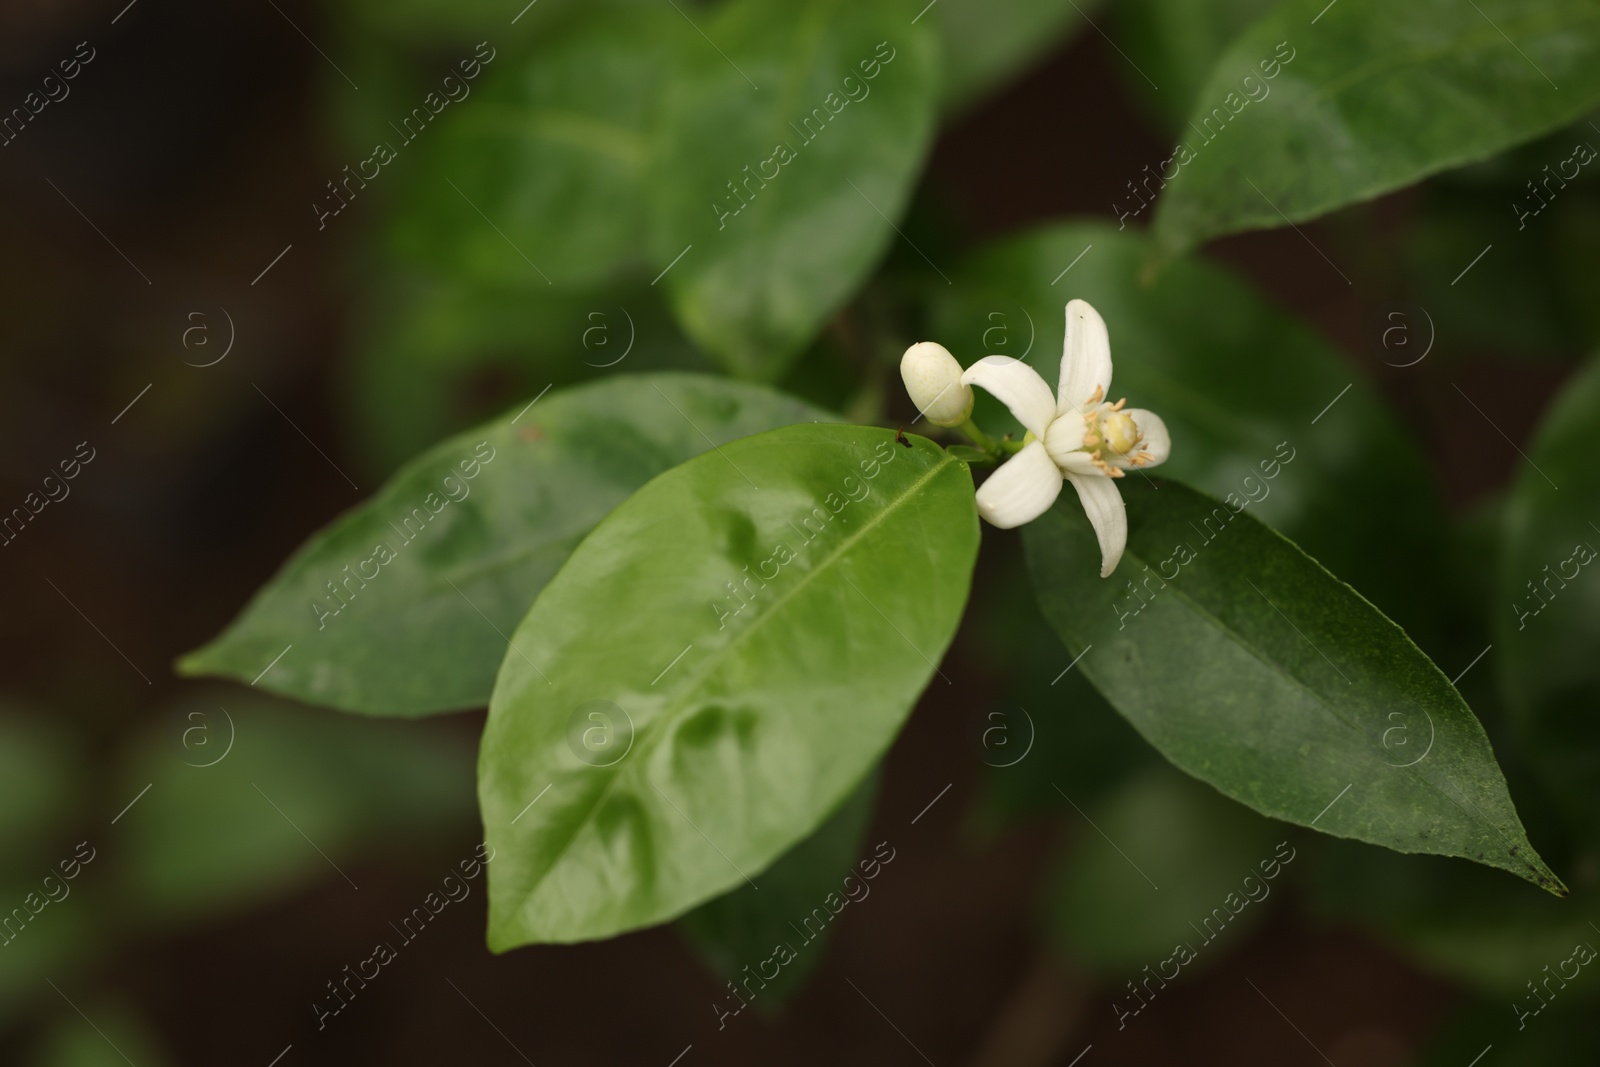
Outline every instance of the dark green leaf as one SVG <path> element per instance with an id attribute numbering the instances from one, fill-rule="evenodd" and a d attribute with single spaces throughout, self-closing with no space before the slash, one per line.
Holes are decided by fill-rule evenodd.
<path id="1" fill-rule="evenodd" d="M 938 85 L 932 19 L 911 24 L 917 5 L 910 0 L 881 4 L 802 0 L 776 7 L 761 0 L 733 0 L 713 18 L 700 17 L 708 40 L 689 50 L 688 72 L 669 90 L 662 146 L 650 184 L 656 194 L 654 256 L 686 331 L 741 375 L 773 379 L 852 293 L 896 236 L 892 222 L 903 210 L 933 133 Z"/>
<path id="2" fill-rule="evenodd" d="M 1177 766 L 1265 815 L 1402 851 L 1457 856 L 1506 870 L 1560 894 L 1566 890 L 1529 845 L 1482 727 L 1443 673 L 1390 620 L 1293 545 L 1246 513 L 1244 497 L 1215 502 L 1173 481 L 1127 478 L 1121 483 L 1129 522 L 1128 551 L 1110 580 L 1098 578 L 1096 539 L 1075 498 L 1062 500 L 1023 533 L 1041 607 L 1072 653 L 1087 652 L 1078 666 L 1151 743 Z"/>
<path id="3" fill-rule="evenodd" d="M 1398 5 L 1380 0 L 1340 0 L 1312 23 L 1319 2 L 1283 3 L 1235 40 L 1200 91 L 1183 137 L 1160 170 L 1168 181 L 1155 222 L 1159 254 L 1166 259 L 1214 236 L 1308 219 L 1401 188 L 1436 172 L 1482 158 L 1545 133 L 1581 115 L 1600 98 L 1600 9 L 1590 0 L 1555 0 L 1533 5 L 1510 0 L 1422 0 Z"/>
<path id="4" fill-rule="evenodd" d="M 738 981 L 747 967 L 758 976 L 780 942 L 795 956 L 770 979 L 762 982 L 755 1006 L 764 1013 L 780 1006 L 797 993 L 820 961 L 832 929 L 833 912 L 825 902 L 830 893 L 840 900 L 844 891 L 862 883 L 855 867 L 872 814 L 878 781 L 875 774 L 862 783 L 837 812 L 762 874 L 760 891 L 744 884 L 684 915 L 678 922 L 713 971 L 726 981 Z M 819 907 L 828 922 L 813 919 L 803 927 L 794 925 L 811 918 Z"/>
<path id="5" fill-rule="evenodd" d="M 533 399 L 494 422 L 437 446 L 402 469 L 369 501 L 337 520 L 300 549 L 221 637 L 179 662 L 182 673 L 227 675 L 307 702 L 378 715 L 417 715 L 484 704 L 511 630 L 541 588 L 595 523 L 652 477 L 703 450 L 775 426 L 828 416 L 767 389 L 686 374 L 621 377 Z"/>
<path id="6" fill-rule="evenodd" d="M 738 884 L 758 884 L 763 870 L 841 804 L 891 742 L 953 636 L 965 603 L 979 537 L 968 468 L 926 440 L 872 428 L 801 424 L 747 438 L 685 463 L 648 484 L 597 526 L 543 592 L 517 631 L 496 684 L 480 759 L 480 802 L 495 860 L 490 872 L 490 947 L 498 951 L 533 942 L 586 940 L 664 921 Z"/>
<path id="7" fill-rule="evenodd" d="M 406 194 L 393 224 L 392 243 L 397 252 L 450 276 L 527 289 L 581 287 L 604 281 L 644 259 L 645 184 L 661 86 L 678 66 L 687 44 L 704 45 L 683 17 L 666 4 L 619 12 L 602 8 L 564 23 L 526 56 L 498 56 L 473 80 L 457 77 L 459 99 L 448 104 L 437 129 L 422 128 L 413 148 L 401 134 L 382 131 L 397 151 L 415 153 Z"/>
<path id="8" fill-rule="evenodd" d="M 1594 713 L 1600 698 L 1600 552 L 1600 468 L 1592 461 L 1600 447 L 1600 360 L 1594 360 L 1570 382 L 1550 411 L 1528 451 L 1506 509 L 1504 547 L 1492 617 L 1495 623 L 1494 655 L 1501 665 L 1506 700 L 1525 752 L 1566 815 L 1591 846 L 1600 845 L 1600 778 L 1600 721 Z"/>
<path id="9" fill-rule="evenodd" d="M 1052 385 L 1057 380 L 1067 299 L 1078 296 L 1092 303 L 1108 323 L 1114 364 L 1113 395 L 1162 415 L 1173 437 L 1172 457 L 1161 471 L 1221 498 L 1232 492 L 1253 498 L 1255 512 L 1353 584 L 1419 637 L 1429 637 L 1450 602 L 1435 559 L 1393 536 L 1398 528 L 1422 543 L 1443 541 L 1442 506 L 1418 450 L 1358 375 L 1325 340 L 1226 271 L 1194 260 L 1179 261 L 1150 286 L 1138 280 L 1148 243 L 1136 233 L 1101 224 L 1064 224 L 1044 228 L 988 248 L 957 272 L 956 300 L 937 304 L 935 335 L 967 365 L 989 352 L 1027 359 Z M 997 405 L 980 409 L 980 425 L 1008 415 Z"/>

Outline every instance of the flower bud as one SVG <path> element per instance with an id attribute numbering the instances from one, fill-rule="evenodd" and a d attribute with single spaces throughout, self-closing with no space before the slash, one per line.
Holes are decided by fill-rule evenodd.
<path id="1" fill-rule="evenodd" d="M 962 368 L 948 350 L 934 342 L 920 342 L 909 347 L 903 355 L 900 368 L 903 381 L 911 400 L 931 424 L 948 427 L 957 426 L 966 421 L 972 410 L 974 397 L 970 386 L 962 382 Z"/>

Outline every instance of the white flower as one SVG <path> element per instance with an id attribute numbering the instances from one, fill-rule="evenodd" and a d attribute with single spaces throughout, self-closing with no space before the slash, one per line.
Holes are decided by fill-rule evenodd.
<path id="1" fill-rule="evenodd" d="M 950 427 L 962 425 L 970 415 L 974 399 L 970 386 L 964 381 L 960 365 L 947 349 L 934 342 L 920 342 L 909 347 L 903 355 L 900 367 L 903 381 L 910 397 L 922 415 L 935 425 Z"/>
<path id="2" fill-rule="evenodd" d="M 1065 339 L 1058 392 L 1053 396 L 1044 378 L 1023 362 L 1006 356 L 987 356 L 965 371 L 962 382 L 978 385 L 1001 400 L 1028 431 L 1024 447 L 994 472 L 976 492 L 979 515 L 998 528 L 1012 528 L 1033 520 L 1051 507 L 1062 488 L 1063 478 L 1072 483 L 1095 530 L 1102 553 L 1101 577 L 1110 576 L 1124 552 L 1127 530 L 1124 506 L 1115 482 L 1130 467 L 1150 467 L 1165 461 L 1170 451 L 1170 436 L 1161 418 L 1146 409 L 1124 409 L 1125 401 L 1105 402 L 1112 372 L 1108 333 L 1103 319 L 1087 302 L 1074 299 L 1066 305 Z"/>

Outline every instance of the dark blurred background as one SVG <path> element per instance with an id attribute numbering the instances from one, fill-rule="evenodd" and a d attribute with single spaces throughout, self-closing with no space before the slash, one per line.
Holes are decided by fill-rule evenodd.
<path id="1" fill-rule="evenodd" d="M 989 538 L 972 614 L 944 669 L 957 684 L 931 689 L 888 758 L 868 840 L 892 840 L 900 858 L 868 903 L 845 914 L 812 981 L 782 1013 L 714 1026 L 719 983 L 670 926 L 599 944 L 487 953 L 481 892 L 454 906 L 322 1032 L 309 1005 L 478 842 L 472 771 L 481 711 L 397 724 L 296 707 L 244 687 L 176 679 L 172 660 L 213 636 L 306 536 L 367 495 L 410 452 L 557 382 L 595 375 L 576 330 L 537 342 L 493 344 L 443 375 L 371 352 L 372 320 L 404 317 L 404 293 L 386 282 L 382 236 L 396 206 L 381 188 L 319 232 L 307 205 L 345 162 L 347 109 L 380 106 L 386 84 L 413 84 L 455 53 L 373 34 L 361 5 L 258 0 L 226 5 L 154 0 L 13 0 L 0 9 L 0 103 L 9 108 L 84 41 L 95 58 L 0 156 L 0 436 L 0 493 L 8 509 L 86 441 L 93 462 L 3 550 L 5 684 L 0 696 L 0 906 L 17 904 L 82 840 L 95 852 L 64 898 L 0 951 L 0 1061 L 22 1064 L 589 1063 L 1077 1063 L 1162 1063 L 1418 1063 L 1442 1026 L 1477 1003 L 1462 985 L 1425 972 L 1377 936 L 1323 914 L 1290 882 L 1267 914 L 1127 1034 L 1116 1037 L 1113 988 L 1045 934 L 1053 865 L 1105 842 L 1041 783 L 1080 781 L 1082 804 L 1161 769 L 1119 721 L 1096 726 L 1116 755 L 1076 780 L 1071 759 L 1012 794 L 972 741 L 975 721 L 1009 691 L 990 610 L 1016 582 L 1014 540 Z M 1228 239 L 1208 250 L 1330 337 L 1402 415 L 1465 522 L 1497 498 L 1519 456 L 1466 409 L 1452 383 L 1492 401 L 1499 427 L 1521 442 L 1590 339 L 1592 326 L 1563 306 L 1533 335 L 1441 327 L 1438 357 L 1398 370 L 1373 341 L 1372 321 L 1396 301 L 1423 302 L 1441 323 L 1471 321 L 1430 302 L 1450 270 L 1417 260 L 1443 214 L 1476 211 L 1471 179 L 1405 192 L 1302 228 L 1353 277 L 1346 286 L 1292 228 Z M 1162 112 L 1112 41 L 1136 38 L 1138 21 L 1100 7 L 1069 25 L 943 127 L 904 229 L 937 258 L 1061 215 L 1110 217 L 1125 178 L 1164 153 Z"/>

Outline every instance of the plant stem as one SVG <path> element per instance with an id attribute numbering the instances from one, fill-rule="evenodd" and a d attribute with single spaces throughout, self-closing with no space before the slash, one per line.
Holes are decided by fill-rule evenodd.
<path id="1" fill-rule="evenodd" d="M 964 433 L 979 447 L 992 456 L 999 458 L 1001 454 L 999 445 L 979 428 L 970 417 L 958 427 Z"/>

